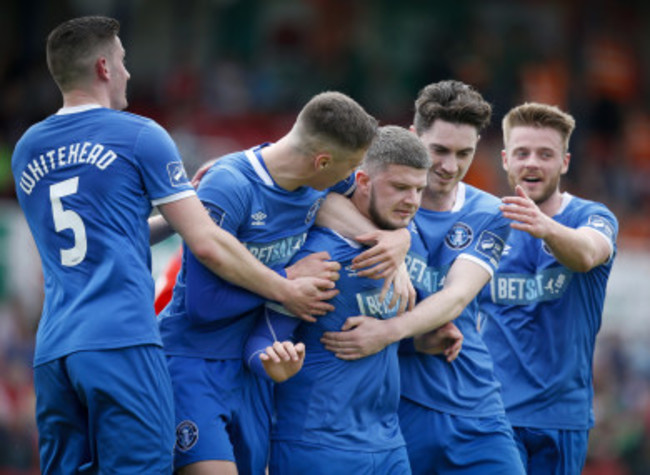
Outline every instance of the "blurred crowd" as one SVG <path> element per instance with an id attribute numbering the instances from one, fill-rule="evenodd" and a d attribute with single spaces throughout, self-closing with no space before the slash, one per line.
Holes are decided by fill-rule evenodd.
<path id="1" fill-rule="evenodd" d="M 130 73 L 129 110 L 155 118 L 171 132 L 180 147 L 190 174 L 207 158 L 281 137 L 300 105 L 317 92 L 334 88 L 352 96 L 383 122 L 410 126 L 414 97 L 424 84 L 452 77 L 476 86 L 494 106 L 493 122 L 482 138 L 469 181 L 500 196 L 508 190 L 500 166 L 500 119 L 509 108 L 525 100 L 556 104 L 574 115 L 578 125 L 571 143 L 572 163 L 564 187 L 572 193 L 607 203 L 621 221 L 620 246 L 650 251 L 650 97 L 650 3 L 637 0 L 618 2 L 611 0 L 528 0 L 523 2 L 458 0 L 453 2 L 370 0 L 183 0 L 135 1 L 127 0 L 11 0 L 0 5 L 0 197 L 10 203 L 15 197 L 10 165 L 12 147 L 28 126 L 60 108 L 59 96 L 45 66 L 44 43 L 50 29 L 71 16 L 100 13 L 120 19 Z M 613 333 L 601 334 L 597 348 L 595 380 L 597 424 L 592 433 L 586 474 L 650 474 L 650 354 L 646 340 L 631 345 Z M 36 464 L 30 364 L 38 309 L 4 290 L 0 308 L 0 473 L 28 473 Z"/>

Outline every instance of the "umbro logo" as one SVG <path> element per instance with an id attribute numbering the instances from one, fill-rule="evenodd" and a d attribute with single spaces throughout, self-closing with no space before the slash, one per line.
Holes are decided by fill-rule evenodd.
<path id="1" fill-rule="evenodd" d="M 268 217 L 267 216 L 263 211 L 259 211 L 251 215 L 252 220 L 253 220 L 251 224 L 254 226 L 262 226 L 266 224 L 264 220 Z"/>

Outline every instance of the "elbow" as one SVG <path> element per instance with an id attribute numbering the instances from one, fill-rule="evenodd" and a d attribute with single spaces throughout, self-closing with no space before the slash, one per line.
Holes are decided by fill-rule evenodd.
<path id="1" fill-rule="evenodd" d="M 603 261 L 598 259 L 597 256 L 590 254 L 583 254 L 585 255 L 576 256 L 577 258 L 568 266 L 572 271 L 581 273 L 585 273 L 590 271 L 599 265 L 605 261 Z"/>

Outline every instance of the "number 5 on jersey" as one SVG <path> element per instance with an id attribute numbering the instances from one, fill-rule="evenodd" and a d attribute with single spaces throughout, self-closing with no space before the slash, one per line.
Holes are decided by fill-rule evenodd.
<path id="1" fill-rule="evenodd" d="M 50 186 L 50 197 L 55 228 L 56 232 L 60 232 L 66 229 L 71 229 L 74 235 L 74 247 L 60 250 L 61 264 L 68 267 L 75 266 L 81 263 L 86 256 L 87 248 L 86 230 L 82 219 L 77 213 L 71 210 L 64 210 L 61 200 L 62 197 L 68 196 L 77 193 L 78 187 L 79 177 L 74 177 Z"/>

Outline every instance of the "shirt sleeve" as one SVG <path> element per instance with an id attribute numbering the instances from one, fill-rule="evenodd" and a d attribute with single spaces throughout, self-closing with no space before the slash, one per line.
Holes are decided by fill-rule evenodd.
<path id="1" fill-rule="evenodd" d="M 137 159 L 137 163 L 141 170 L 145 189 L 153 206 L 155 206 L 180 199 L 195 193 L 187 177 L 181 157 L 174 142 L 167 132 L 157 123 L 150 121 L 141 129 L 134 147 L 134 154 Z"/>
<path id="2" fill-rule="evenodd" d="M 267 307 L 263 316 L 258 321 L 247 341 L 244 350 L 244 358 L 249 368 L 258 375 L 268 380 L 272 380 L 265 371 L 259 356 L 267 347 L 273 345 L 274 342 L 287 340 L 293 337 L 294 332 L 301 322 L 299 319 L 284 314 Z"/>
<path id="3" fill-rule="evenodd" d="M 479 230 L 478 235 L 474 241 L 467 250 L 457 257 L 468 259 L 476 263 L 482 267 L 492 276 L 497 268 L 508 237 L 511 231 L 510 222 L 499 213 L 493 214 L 486 213 L 482 218 L 481 225 L 477 227 Z"/>

